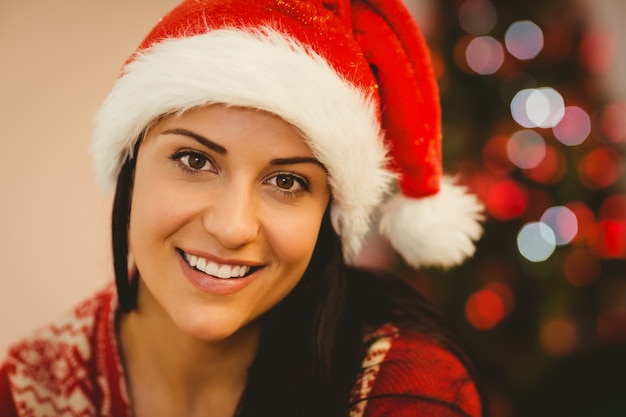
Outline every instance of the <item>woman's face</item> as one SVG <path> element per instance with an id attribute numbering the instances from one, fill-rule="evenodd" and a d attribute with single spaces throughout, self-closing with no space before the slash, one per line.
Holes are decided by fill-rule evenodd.
<path id="1" fill-rule="evenodd" d="M 278 117 L 256 110 L 213 105 L 162 119 L 147 134 L 139 148 L 134 179 L 129 231 L 131 252 L 141 278 L 139 311 L 155 311 L 173 321 L 184 333 L 203 340 L 215 341 L 227 338 L 268 311 L 286 296 L 300 280 L 311 258 L 329 197 L 326 171 L 294 128 Z"/>

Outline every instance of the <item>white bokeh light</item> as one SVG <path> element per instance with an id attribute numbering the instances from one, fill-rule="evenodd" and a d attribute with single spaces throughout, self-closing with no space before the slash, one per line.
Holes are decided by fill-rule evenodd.
<path id="1" fill-rule="evenodd" d="M 534 58 L 543 50 L 544 42 L 543 33 L 540 27 L 531 21 L 525 20 L 515 22 L 508 28 L 505 34 L 505 44 L 507 49 L 512 55 L 521 60 L 529 60 Z"/>
<path id="2" fill-rule="evenodd" d="M 541 222 L 531 222 L 524 225 L 520 230 L 517 236 L 517 244 L 520 254 L 532 262 L 540 262 L 544 261 L 550 257 L 556 248 L 556 243 L 555 234 L 549 226 Z"/>
<path id="3" fill-rule="evenodd" d="M 554 206 L 545 211 L 541 218 L 541 222 L 550 227 L 554 234 L 556 245 L 564 245 L 571 242 L 578 232 L 578 221 L 574 212 L 565 206 Z"/>
<path id="4" fill-rule="evenodd" d="M 565 110 L 563 97 L 555 89 L 548 87 L 524 89 L 516 94 L 512 100 L 510 106 L 512 116 L 517 123 L 524 127 L 529 128 L 535 127 L 548 128 L 552 127 L 559 123 L 564 116 Z"/>
<path id="5" fill-rule="evenodd" d="M 560 93 L 548 86 L 543 88 L 539 88 L 532 92 L 529 96 L 526 103 L 526 109 L 529 119 L 538 127 L 547 128 L 555 126 L 562 118 L 564 114 L 564 101 Z"/>
<path id="6" fill-rule="evenodd" d="M 529 119 L 526 109 L 526 103 L 528 98 L 535 89 L 524 89 L 517 92 L 511 101 L 510 107 L 511 113 L 514 120 L 519 124 L 524 127 L 529 128 L 536 127 L 534 123 Z"/>

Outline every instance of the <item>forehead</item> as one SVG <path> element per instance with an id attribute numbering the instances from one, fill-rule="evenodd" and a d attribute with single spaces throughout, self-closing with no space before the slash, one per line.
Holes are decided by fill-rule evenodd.
<path id="1" fill-rule="evenodd" d="M 255 147 L 264 146 L 266 151 L 278 151 L 295 152 L 301 155 L 314 156 L 313 151 L 299 129 L 278 116 L 266 111 L 253 108 L 213 104 L 207 106 L 197 107 L 183 112 L 166 115 L 158 119 L 147 128 L 146 140 L 147 139 L 169 129 L 184 128 L 213 141 L 221 142 L 225 141 L 233 143 L 239 141 Z"/>

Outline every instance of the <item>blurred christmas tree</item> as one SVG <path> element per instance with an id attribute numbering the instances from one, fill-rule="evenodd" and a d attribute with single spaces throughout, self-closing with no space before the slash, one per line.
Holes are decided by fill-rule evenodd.
<path id="1" fill-rule="evenodd" d="M 626 350 L 620 347 L 626 345 L 626 191 L 623 150 L 626 143 L 626 104 L 615 101 L 602 82 L 611 60 L 613 39 L 588 20 L 590 13 L 580 0 L 464 0 L 439 0 L 425 25 L 426 36 L 432 48 L 441 89 L 446 170 L 457 174 L 483 199 L 487 209 L 486 231 L 474 259 L 458 269 L 444 272 L 428 271 L 418 285 L 449 317 L 460 319 L 456 324 L 475 354 L 489 385 L 494 417 L 531 415 L 604 416 L 626 416 Z M 594 377 L 596 390 L 582 383 Z"/>

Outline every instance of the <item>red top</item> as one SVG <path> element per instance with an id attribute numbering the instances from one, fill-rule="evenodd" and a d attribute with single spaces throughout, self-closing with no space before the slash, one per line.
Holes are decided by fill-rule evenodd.
<path id="1" fill-rule="evenodd" d="M 115 316 L 117 305 L 114 287 L 110 286 L 81 304 L 73 311 L 51 325 L 42 329 L 12 347 L 0 368 L 0 414 L 4 417 L 68 417 L 72 416 L 130 417 L 131 413 L 115 333 Z M 480 402 L 473 383 L 462 365 L 453 355 L 417 333 L 403 333 L 394 325 L 386 325 L 370 331 L 365 341 L 368 347 L 362 370 L 352 391 L 351 401 L 354 405 L 349 417 L 457 416 L 480 416 Z"/>

